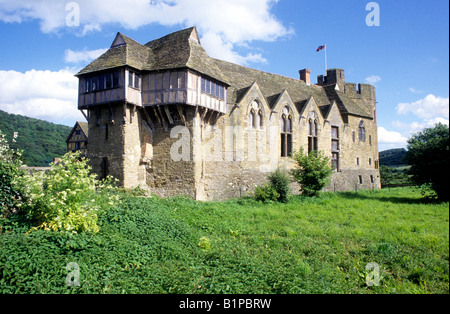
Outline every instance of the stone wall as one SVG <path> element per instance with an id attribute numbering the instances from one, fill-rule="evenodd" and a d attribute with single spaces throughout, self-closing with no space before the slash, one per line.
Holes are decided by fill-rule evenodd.
<path id="1" fill-rule="evenodd" d="M 123 137 L 124 131 L 124 124 L 122 123 L 123 113 L 123 105 L 112 106 L 112 111 L 107 107 L 97 107 L 89 112 L 90 117 L 89 122 L 89 135 L 88 154 L 89 164 L 92 168 L 92 171 L 102 177 L 105 173 L 113 176 L 118 180 L 121 185 L 124 181 L 124 174 L 123 170 L 124 164 L 123 159 L 125 142 Z M 107 169 L 104 168 L 106 164 Z"/>
<path id="2" fill-rule="evenodd" d="M 104 174 L 105 159 L 107 164 L 107 174 L 114 176 L 125 188 L 143 187 L 162 197 L 184 195 L 200 200 L 220 200 L 239 197 L 252 193 L 255 187 L 267 182 L 267 175 L 278 167 L 288 170 L 296 165 L 290 157 L 281 157 L 281 115 L 288 113 L 292 122 L 292 150 L 308 149 L 309 119 L 317 120 L 318 130 L 317 135 L 318 147 L 327 157 L 332 155 L 332 126 L 339 129 L 339 168 L 332 175 L 331 182 L 325 190 L 334 191 L 380 188 L 376 119 L 365 118 L 348 115 L 344 120 L 335 102 L 326 111 L 318 107 L 312 98 L 301 107 L 293 104 L 287 91 L 281 93 L 271 108 L 256 83 L 241 98 L 238 104 L 228 104 L 227 115 L 205 108 L 187 105 L 177 108 L 175 104 L 167 108 L 142 108 L 122 103 L 91 109 L 89 127 L 89 156 L 94 173 Z M 372 91 L 366 87 L 366 95 L 356 93 L 353 99 L 363 106 L 372 106 L 375 115 L 375 102 Z M 256 108 L 262 112 L 262 122 L 257 126 L 253 125 L 249 113 Z M 359 141 L 359 126 L 363 121 L 366 132 L 366 141 Z M 299 187 L 294 184 L 293 193 L 299 192 Z M 182 118 L 177 109 L 182 109 Z"/>

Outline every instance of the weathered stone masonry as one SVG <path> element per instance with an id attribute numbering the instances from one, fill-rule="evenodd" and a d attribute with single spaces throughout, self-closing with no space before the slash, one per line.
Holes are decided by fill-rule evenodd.
<path id="1" fill-rule="evenodd" d="M 141 186 L 160 196 L 187 195 L 199 200 L 227 199 L 244 195 L 266 180 L 267 173 L 281 167 L 289 169 L 294 166 L 289 154 L 302 147 L 306 150 L 321 150 L 332 159 L 335 170 L 327 190 L 379 189 L 378 150 L 375 89 L 372 85 L 347 83 L 343 69 L 329 69 L 326 76 L 319 76 L 316 84 L 310 84 L 310 70 L 300 70 L 300 80 L 256 70 L 209 57 L 202 47 L 195 28 L 189 28 L 142 45 L 119 33 L 108 51 L 77 74 L 79 78 L 79 107 L 89 121 L 89 138 L 88 155 L 94 172 L 101 177 L 112 175 L 126 188 Z"/>

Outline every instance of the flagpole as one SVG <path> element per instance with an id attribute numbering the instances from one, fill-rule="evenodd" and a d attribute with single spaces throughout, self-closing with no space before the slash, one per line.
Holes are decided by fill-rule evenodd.
<path id="1" fill-rule="evenodd" d="M 324 48 L 325 52 L 325 76 L 327 73 L 327 46 L 325 42 L 325 50 Z"/>

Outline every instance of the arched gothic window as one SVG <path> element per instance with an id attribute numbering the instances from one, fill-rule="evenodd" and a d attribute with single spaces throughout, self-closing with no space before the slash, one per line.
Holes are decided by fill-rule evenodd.
<path id="1" fill-rule="evenodd" d="M 311 112 L 309 116 L 308 124 L 309 128 L 308 137 L 308 153 L 310 153 L 313 151 L 317 151 L 318 149 L 318 121 L 317 116 L 315 112 Z"/>
<path id="2" fill-rule="evenodd" d="M 251 108 L 249 114 L 249 127 L 255 129 L 262 129 L 264 124 L 263 113 L 260 105 L 257 101 L 253 101 L 251 105 Z"/>
<path id="3" fill-rule="evenodd" d="M 359 125 L 359 140 L 363 142 L 367 141 L 366 140 L 366 130 L 365 128 L 364 121 L 361 121 Z"/>
<path id="4" fill-rule="evenodd" d="M 292 151 L 292 116 L 288 107 L 285 107 L 282 112 L 280 124 L 281 128 L 281 157 L 288 157 L 291 155 Z"/>

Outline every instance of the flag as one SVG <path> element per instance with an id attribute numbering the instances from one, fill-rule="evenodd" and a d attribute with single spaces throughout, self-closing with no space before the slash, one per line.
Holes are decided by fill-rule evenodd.
<path id="1" fill-rule="evenodd" d="M 318 52 L 326 48 L 326 45 L 322 45 L 318 47 L 316 51 L 317 52 Z"/>

